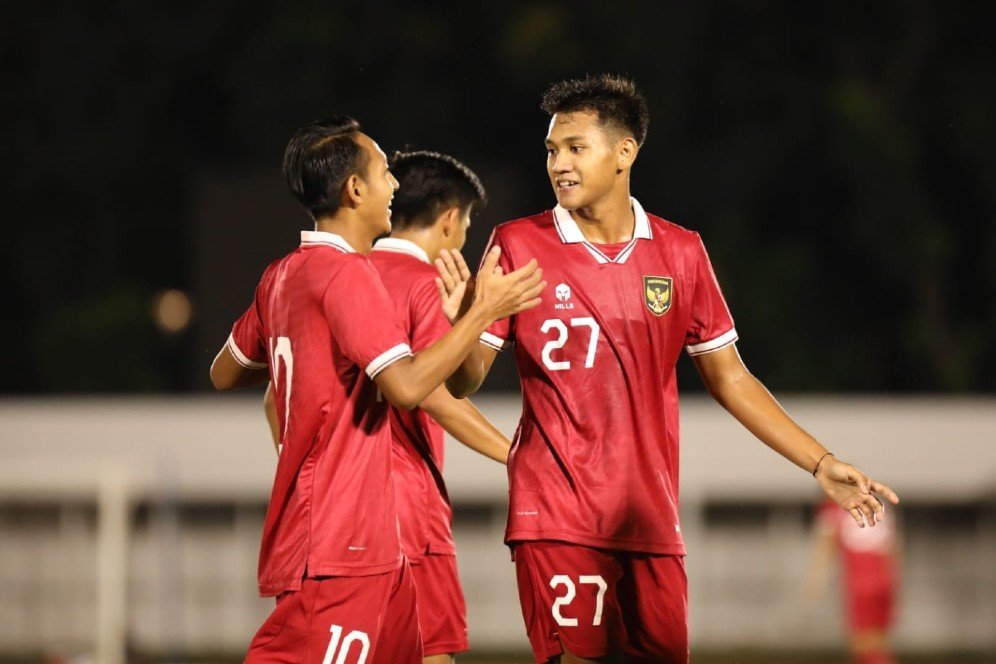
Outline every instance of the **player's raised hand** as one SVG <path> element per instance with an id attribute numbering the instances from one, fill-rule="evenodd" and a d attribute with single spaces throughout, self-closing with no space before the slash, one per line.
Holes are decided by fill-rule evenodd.
<path id="1" fill-rule="evenodd" d="M 455 323 L 466 311 L 473 302 L 474 279 L 461 253 L 457 250 L 442 249 L 434 263 L 440 276 L 436 277 L 435 282 L 440 296 L 443 312 L 451 323 Z"/>
<path id="2" fill-rule="evenodd" d="M 515 271 L 505 274 L 498 264 L 501 248 L 495 245 L 487 254 L 477 276 L 474 297 L 474 305 L 483 306 L 492 320 L 498 320 L 528 310 L 541 303 L 539 296 L 547 284 L 542 279 L 543 272 L 535 259 Z"/>
<path id="3" fill-rule="evenodd" d="M 832 456 L 828 456 L 819 466 L 816 476 L 818 482 L 826 494 L 851 515 L 860 527 L 864 527 L 866 523 L 871 526 L 883 520 L 885 509 L 880 495 L 893 504 L 898 504 L 899 499 L 896 493 L 889 487 L 868 477 L 857 468 Z"/>

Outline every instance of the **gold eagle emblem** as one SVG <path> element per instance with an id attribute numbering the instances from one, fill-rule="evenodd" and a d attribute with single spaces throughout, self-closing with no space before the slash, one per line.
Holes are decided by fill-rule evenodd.
<path id="1" fill-rule="evenodd" d="M 643 276 L 643 282 L 645 299 L 645 303 L 650 312 L 657 316 L 665 314 L 671 308 L 673 289 L 673 280 L 671 277 L 651 276 Z"/>

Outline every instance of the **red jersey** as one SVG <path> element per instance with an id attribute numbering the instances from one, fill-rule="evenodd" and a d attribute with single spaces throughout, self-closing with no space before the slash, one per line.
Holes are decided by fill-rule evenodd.
<path id="1" fill-rule="evenodd" d="M 873 527 L 859 527 L 850 514 L 828 499 L 820 507 L 817 513 L 817 526 L 830 532 L 833 536 L 841 555 L 841 563 L 849 592 L 853 593 L 864 587 L 892 586 L 896 579 L 895 559 L 896 537 L 895 518 L 891 516 Z"/>
<path id="2" fill-rule="evenodd" d="M 737 341 L 736 331 L 699 235 L 645 212 L 634 198 L 635 227 L 632 240 L 621 247 L 609 246 L 610 253 L 587 241 L 568 212 L 562 208 L 499 225 L 491 239 L 502 248 L 500 263 L 508 273 L 536 257 L 549 284 L 540 306 L 494 324 L 481 341 L 498 349 L 513 341 L 523 396 L 523 412 L 509 460 L 510 509 L 505 541 L 556 540 L 596 547 L 664 554 L 685 554 L 678 518 L 679 428 L 675 365 L 683 348 L 693 355 L 716 350 Z"/>
<path id="3" fill-rule="evenodd" d="M 261 368 L 268 365 L 274 388 L 282 445 L 264 527 L 259 564 L 259 589 L 264 596 L 301 588 L 302 577 L 371 575 L 396 570 L 402 559 L 391 477 L 391 445 L 387 404 L 378 399 L 372 378 L 392 363 L 411 354 L 405 332 L 394 316 L 394 306 L 372 264 L 336 234 L 304 231 L 300 247 L 266 268 L 252 304 L 234 326 L 228 344 L 233 356 L 246 367 Z"/>
<path id="4" fill-rule="evenodd" d="M 397 509 L 405 552 L 409 559 L 417 563 L 425 553 L 456 554 L 451 529 L 452 513 L 442 474 L 444 458 L 444 430 L 427 413 L 418 408 L 408 411 L 390 407 L 394 460 L 393 473 Z M 395 238 L 385 238 L 376 243 L 370 257 L 394 301 L 399 320 L 405 328 L 413 352 L 419 352 L 446 334 L 452 327 L 443 313 L 434 279 L 439 275 L 424 250 L 412 242 Z"/>

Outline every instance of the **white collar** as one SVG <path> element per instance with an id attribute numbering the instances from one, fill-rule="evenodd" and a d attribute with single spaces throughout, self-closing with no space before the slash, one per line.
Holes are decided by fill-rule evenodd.
<path id="1" fill-rule="evenodd" d="M 558 204 L 553 211 L 554 225 L 562 243 L 580 243 L 599 264 L 606 264 L 610 263 L 621 264 L 625 263 L 636 247 L 637 240 L 653 238 L 649 220 L 644 210 L 637 200 L 631 197 L 631 204 L 635 219 L 633 237 L 629 242 L 614 258 L 610 258 L 597 247 L 586 239 L 575 221 L 567 210 Z"/>
<path id="2" fill-rule="evenodd" d="M 559 236 L 564 243 L 578 243 L 587 241 L 576 222 L 567 210 L 558 204 L 553 210 L 555 223 Z M 635 198 L 631 197 L 631 204 L 635 219 L 633 239 L 652 239 L 652 233 L 648 217 L 640 204 Z"/>
<path id="3" fill-rule="evenodd" d="M 337 234 L 321 231 L 315 231 L 301 230 L 301 245 L 305 246 L 319 244 L 324 244 L 332 246 L 345 253 L 356 253 L 346 240 Z"/>
<path id="4" fill-rule="evenodd" d="M 419 246 L 415 243 L 409 240 L 398 238 L 386 237 L 377 241 L 372 250 L 394 251 L 392 252 L 405 253 L 411 255 L 426 263 L 431 264 L 428 254 Z"/>

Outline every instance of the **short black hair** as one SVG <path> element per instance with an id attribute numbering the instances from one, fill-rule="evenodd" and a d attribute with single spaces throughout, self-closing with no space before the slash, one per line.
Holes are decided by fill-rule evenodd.
<path id="1" fill-rule="evenodd" d="M 286 147 L 283 160 L 283 172 L 290 191 L 315 219 L 334 215 L 340 207 L 342 187 L 348 177 L 353 174 L 364 176 L 367 168 L 368 156 L 356 139 L 360 131 L 360 124 L 353 118 L 346 116 L 335 116 L 311 122 L 297 130 Z"/>
<path id="2" fill-rule="evenodd" d="M 646 101 L 632 80 L 617 75 L 601 74 L 580 79 L 565 80 L 551 85 L 542 97 L 541 108 L 551 116 L 557 113 L 567 113 L 581 111 L 595 111 L 601 124 L 630 133 L 641 147 L 647 136 L 649 121 L 649 113 Z"/>
<path id="3" fill-rule="evenodd" d="M 456 206 L 463 212 L 475 205 L 483 205 L 487 199 L 486 192 L 477 175 L 463 163 L 449 155 L 428 151 L 399 152 L 394 153 L 390 159 L 390 170 L 400 184 L 391 204 L 391 221 L 393 229 L 424 228 L 430 226 L 445 209 Z"/>

